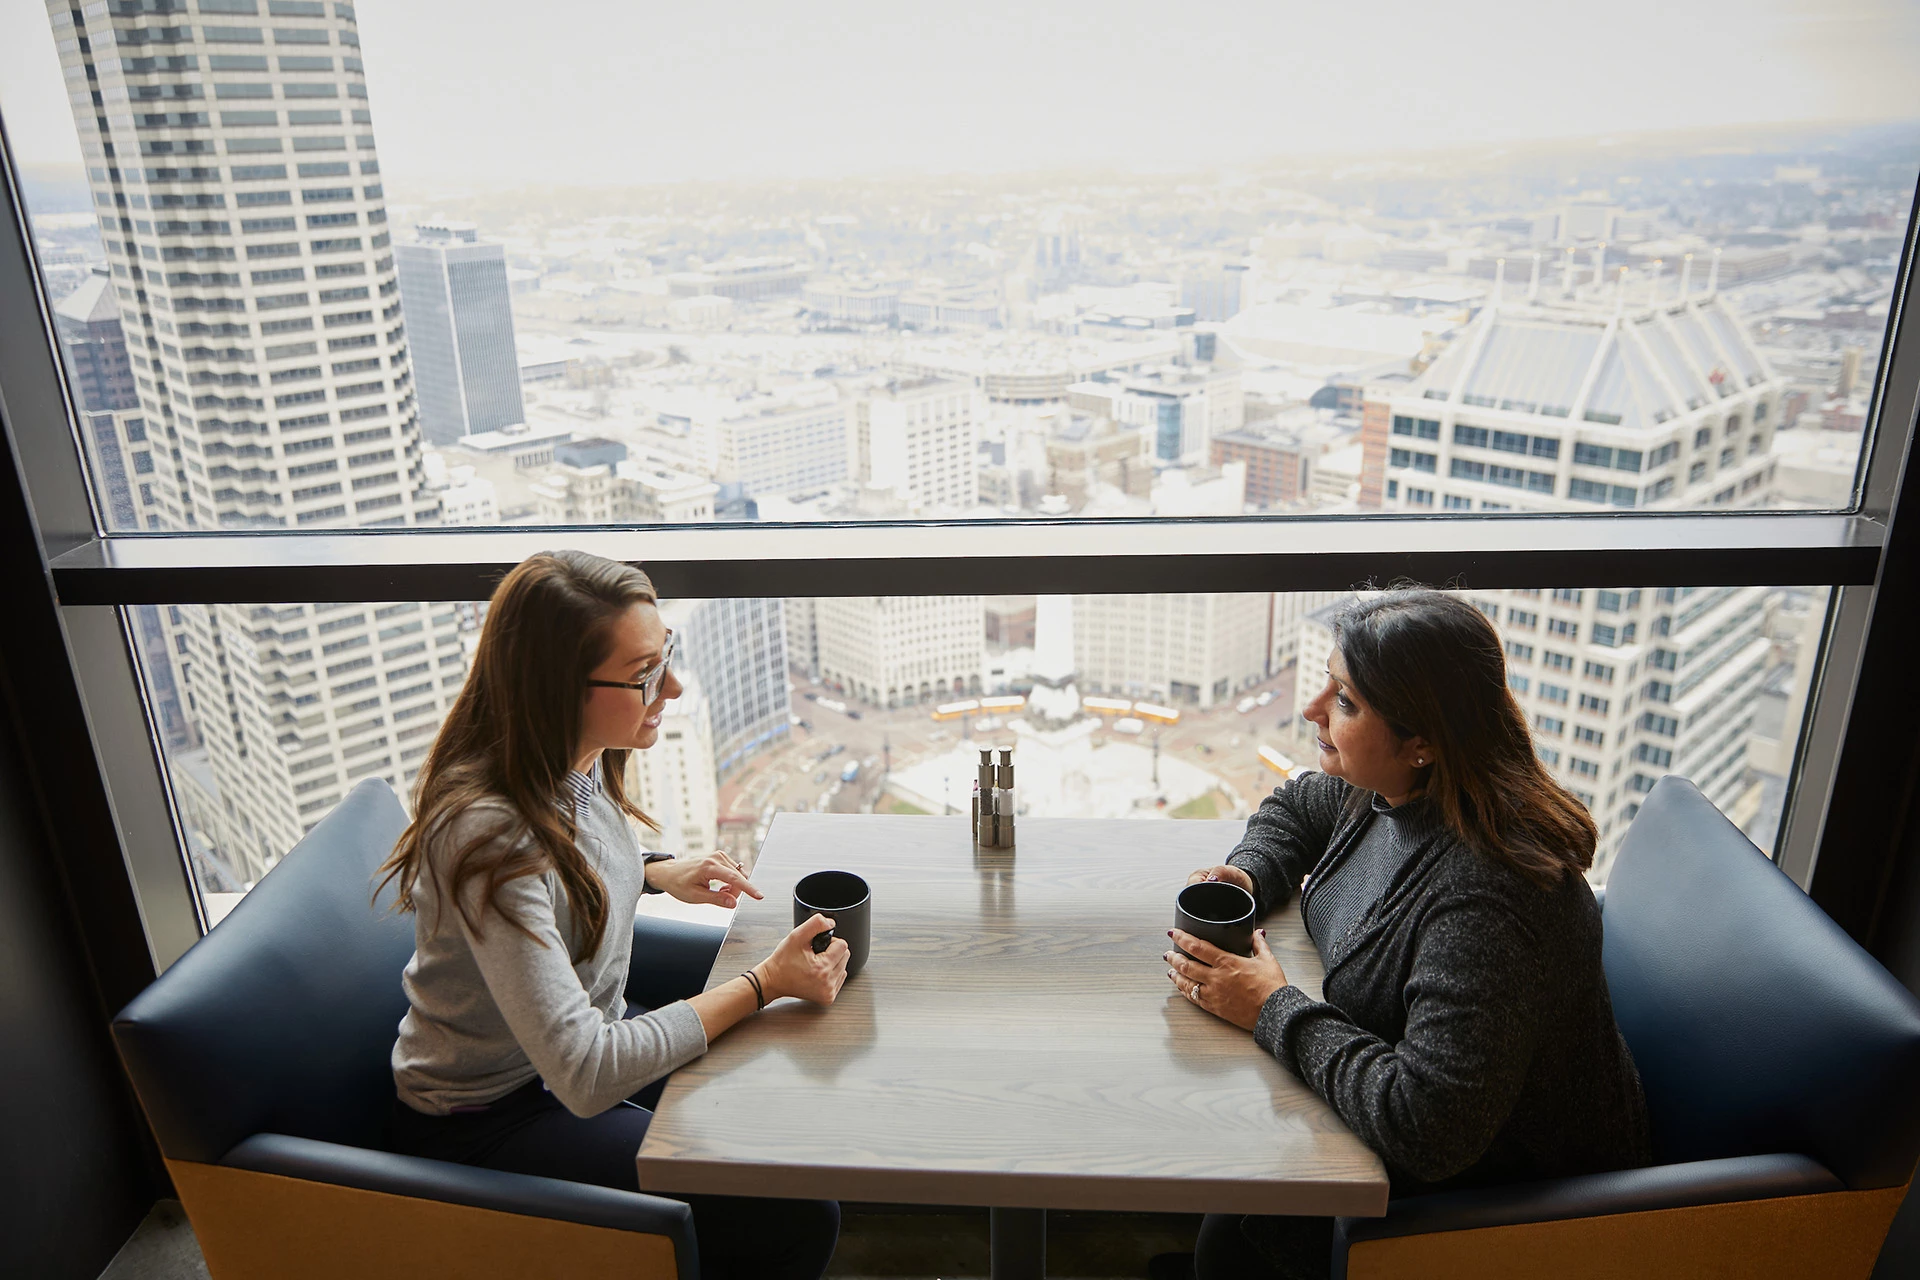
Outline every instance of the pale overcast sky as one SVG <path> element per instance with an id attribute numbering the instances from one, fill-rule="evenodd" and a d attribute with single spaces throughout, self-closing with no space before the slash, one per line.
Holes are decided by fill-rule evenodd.
<path id="1" fill-rule="evenodd" d="M 434 0 L 358 0 L 360 23 L 382 165 L 391 178 L 625 184 L 693 178 L 828 177 L 863 173 L 1027 170 L 1080 164 L 1174 171 L 1285 153 L 1371 151 L 1752 122 L 1920 116 L 1920 5 L 1907 0 L 1618 0 L 1590 9 L 1503 0 L 1391 3 L 1344 0 L 973 0 L 949 6 L 886 0 L 701 0 Z M 18 159 L 27 163 L 74 162 L 78 152 L 41 0 L 0 0 L 0 102 Z"/>

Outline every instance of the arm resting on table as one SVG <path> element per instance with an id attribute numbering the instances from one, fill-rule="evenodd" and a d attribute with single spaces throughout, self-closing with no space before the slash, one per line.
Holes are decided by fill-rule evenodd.
<path id="1" fill-rule="evenodd" d="M 628 1004 L 655 1010 L 702 993 L 727 932 L 724 928 L 649 915 L 638 915 L 634 920 L 632 953 L 625 993 Z"/>
<path id="2" fill-rule="evenodd" d="M 1376 1239 L 1795 1196 L 1845 1190 L 1839 1179 L 1816 1161 L 1797 1154 L 1772 1154 L 1657 1166 L 1505 1186 L 1410 1197 L 1391 1201 L 1385 1218 L 1344 1218 L 1337 1221 L 1338 1236 L 1348 1245 Z"/>

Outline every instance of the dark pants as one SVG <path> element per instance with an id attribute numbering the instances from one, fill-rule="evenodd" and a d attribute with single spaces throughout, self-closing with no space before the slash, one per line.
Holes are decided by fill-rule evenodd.
<path id="1" fill-rule="evenodd" d="M 1204 1218 L 1196 1246 L 1195 1261 L 1196 1280 L 1325 1280 L 1331 1273 L 1332 1218 L 1278 1217 L 1208 1214 Z"/>
<path id="2" fill-rule="evenodd" d="M 399 1153 L 639 1192 L 635 1159 L 653 1112 L 630 1102 L 588 1119 L 573 1116 L 537 1079 L 481 1111 L 440 1117 L 425 1115 L 395 1099 L 389 1127 L 389 1149 Z M 841 1220 L 837 1202 L 673 1195 L 691 1207 L 704 1280 L 819 1280 L 833 1254 Z"/>

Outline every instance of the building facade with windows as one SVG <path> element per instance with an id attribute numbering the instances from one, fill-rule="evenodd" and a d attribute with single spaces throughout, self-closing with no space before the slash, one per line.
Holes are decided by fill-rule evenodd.
<path id="1" fill-rule="evenodd" d="M 887 597 L 860 596 L 818 598 L 814 612 L 821 681 L 868 705 L 891 707 L 941 701 L 980 690 L 985 653 L 984 610 L 981 596 Z"/>
<path id="2" fill-rule="evenodd" d="M 1201 365 L 1171 365 L 1077 384 L 1068 390 L 1070 408 L 1103 416 L 1146 433 L 1151 456 L 1160 464 L 1199 465 L 1208 460 L 1212 438 L 1241 429 L 1245 420 L 1244 394 L 1239 370 Z"/>
<path id="3" fill-rule="evenodd" d="M 439 503 L 424 486 L 413 381 L 353 6 L 316 0 L 202 0 L 190 19 L 181 5 L 104 6 L 79 17 L 65 3 L 47 6 L 69 88 L 140 412 L 140 440 L 121 430 L 130 484 L 147 527 L 308 529 L 433 522 Z M 380 775 L 404 791 L 464 670 L 452 609 L 410 606 L 188 605 L 166 629 L 207 766 L 181 783 L 226 817 L 214 850 L 242 884 L 261 876 L 361 776 Z"/>
<path id="4" fill-rule="evenodd" d="M 836 398 L 814 397 L 800 404 L 768 397 L 728 407 L 711 425 L 700 424 L 701 435 L 711 434 L 714 479 L 721 484 L 739 484 L 749 495 L 788 495 L 820 490 L 852 480 L 857 462 L 851 407 Z"/>
<path id="5" fill-rule="evenodd" d="M 1081 691 L 1207 709 L 1225 700 L 1269 674 L 1270 593 L 1196 594 L 1155 594 L 1135 595 L 1076 595 L 1073 602 L 1075 658 Z"/>
<path id="6" fill-rule="evenodd" d="M 856 397 L 853 409 L 860 480 L 892 490 L 917 511 L 962 512 L 979 502 L 978 453 L 980 407 L 978 391 L 970 384 L 947 379 L 893 379 Z"/>
<path id="7" fill-rule="evenodd" d="M 394 256 L 407 317 L 419 395 L 419 416 L 423 438 L 430 444 L 447 444 L 471 433 L 497 430 L 526 422 L 504 250 L 500 244 L 481 240 L 471 223 L 419 224 L 416 242 L 395 245 Z"/>
<path id="8" fill-rule="evenodd" d="M 1717 291 L 1628 308 L 1617 291 L 1508 306 L 1488 305 L 1423 374 L 1383 385 L 1384 403 L 1368 403 L 1362 435 L 1371 484 L 1388 510 L 1473 512 L 1752 508 L 1771 502 L 1776 464 L 1770 448 L 1785 385 L 1752 341 L 1744 322 Z M 1711 608 L 1690 595 L 1628 589 L 1476 593 L 1475 599 L 1506 637 L 1512 687 L 1532 723 L 1540 755 L 1589 807 L 1602 831 L 1602 857 L 1610 853 L 1645 793 L 1664 772 L 1685 772 L 1722 809 L 1731 809 L 1749 782 L 1742 765 L 1765 665 L 1764 587 L 1714 592 Z M 1671 704 L 1702 691 L 1715 700 L 1716 713 Z"/>
<path id="9" fill-rule="evenodd" d="M 696 674 L 705 700 L 717 776 L 724 779 L 756 752 L 786 739 L 791 731 L 791 692 L 783 600 L 770 598 L 673 601 L 662 611 L 667 624 L 679 633 L 679 664 Z"/>

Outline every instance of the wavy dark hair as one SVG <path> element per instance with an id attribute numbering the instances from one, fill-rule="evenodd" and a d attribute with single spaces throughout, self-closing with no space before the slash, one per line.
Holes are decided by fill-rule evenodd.
<path id="1" fill-rule="evenodd" d="M 423 874 L 433 874 L 442 897 L 450 895 L 470 929 L 478 933 L 481 923 L 470 914 L 463 890 L 471 880 L 485 879 L 484 903 L 499 910 L 498 888 L 515 877 L 556 872 L 574 915 L 583 924 L 582 956 L 598 951 L 608 920 L 606 884 L 577 847 L 573 806 L 557 803 L 579 746 L 588 678 L 609 654 L 613 623 L 633 605 L 658 603 L 649 578 L 636 567 L 574 550 L 536 553 L 507 573 L 491 597 L 470 673 L 428 753 L 415 793 L 415 817 L 380 870 L 379 889 L 396 882 L 395 910 L 415 910 L 415 888 Z M 478 801 L 505 799 L 513 816 L 475 836 L 436 865 L 430 865 L 426 849 L 445 826 Z M 609 749 L 602 753 L 602 786 L 617 807 L 652 830 L 656 824 L 625 796 L 626 751 Z M 526 924 L 503 912 L 510 925 L 533 937 Z"/>
<path id="2" fill-rule="evenodd" d="M 1596 825 L 1584 805 L 1550 776 L 1537 755 L 1527 721 L 1508 687 L 1503 642 L 1487 617 L 1454 594 L 1398 583 L 1395 588 L 1352 605 L 1333 619 L 1334 638 L 1356 691 L 1401 739 L 1424 737 L 1434 748 L 1432 762 L 1419 771 L 1419 785 L 1446 825 L 1474 851 L 1547 887 L 1592 866 L 1597 838 Z"/>

